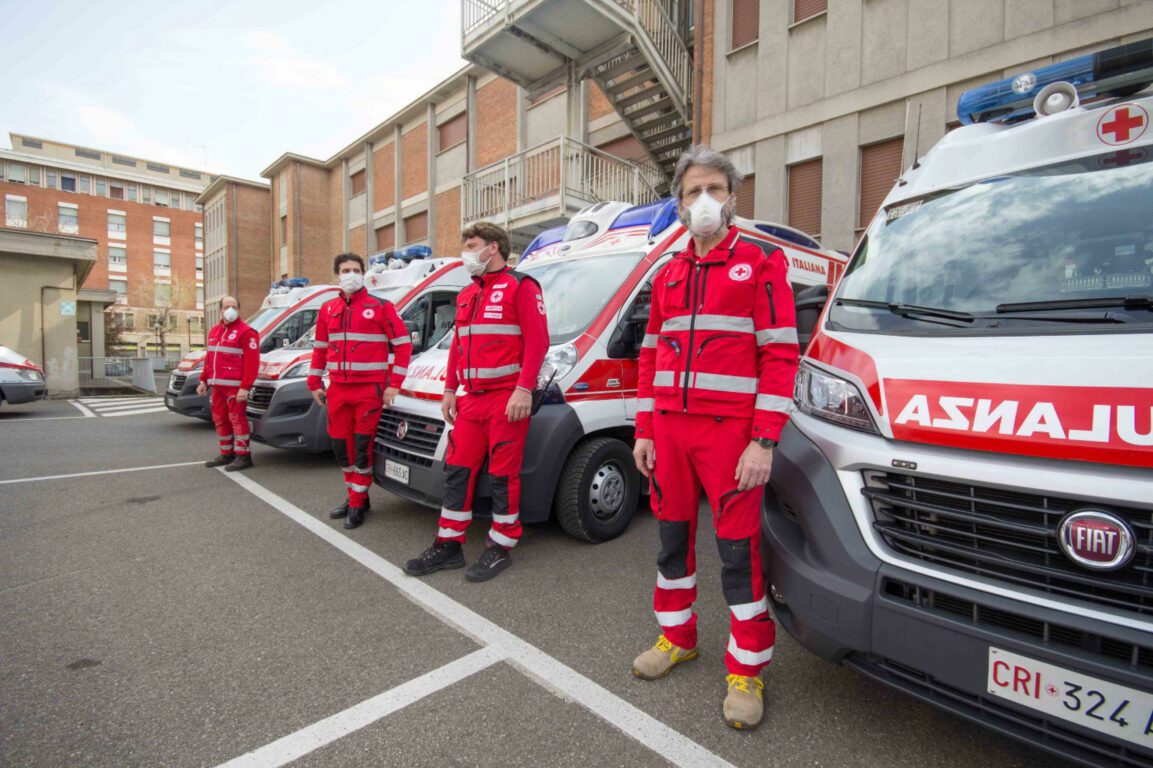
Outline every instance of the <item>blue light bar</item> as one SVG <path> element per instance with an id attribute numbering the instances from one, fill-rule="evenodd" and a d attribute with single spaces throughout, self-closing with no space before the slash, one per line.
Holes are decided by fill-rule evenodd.
<path id="1" fill-rule="evenodd" d="M 520 259 L 524 261 L 533 253 L 541 249 L 555 244 L 562 241 L 566 230 L 566 225 L 561 226 L 545 230 L 538 234 L 525 250 Z"/>
<path id="2" fill-rule="evenodd" d="M 650 239 L 655 237 L 667 229 L 679 220 L 676 202 L 675 198 L 669 197 L 662 200 L 662 206 L 657 212 L 653 218 L 648 235 Z"/>
<path id="3" fill-rule="evenodd" d="M 755 224 L 756 229 L 779 239 L 805 247 L 812 248 L 820 248 L 820 245 L 812 238 L 800 232 L 785 227 L 768 224 Z"/>
<path id="4" fill-rule="evenodd" d="M 289 289 L 308 286 L 310 283 L 309 279 L 304 277 L 296 277 L 294 278 L 286 278 L 273 282 L 271 287 L 274 289 L 281 288 Z"/>
<path id="5" fill-rule="evenodd" d="M 1105 95 L 1134 93 L 1153 81 L 1153 39 L 1148 39 L 1036 69 L 1016 76 L 967 91 L 959 98 L 957 111 L 960 122 L 967 124 L 982 122 L 1009 122 L 1032 117 L 1034 97 L 1046 86 L 1056 82 L 1066 82 L 1075 86 L 1082 100 Z"/>
<path id="6" fill-rule="evenodd" d="M 612 230 L 629 227 L 644 226 L 651 226 L 656 216 L 671 198 L 665 198 L 651 203 L 635 206 L 624 211 L 618 215 L 608 229 Z"/>
<path id="7" fill-rule="evenodd" d="M 432 254 L 432 250 L 429 246 L 423 245 L 414 245 L 399 250 L 395 252 L 395 257 L 408 262 L 418 259 L 431 258 Z"/>
<path id="8" fill-rule="evenodd" d="M 368 257 L 367 262 L 370 266 L 386 264 L 393 256 L 396 251 L 389 249 L 371 255 Z"/>

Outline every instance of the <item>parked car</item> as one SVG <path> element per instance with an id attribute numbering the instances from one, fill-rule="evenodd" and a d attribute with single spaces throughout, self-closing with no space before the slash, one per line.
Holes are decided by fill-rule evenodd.
<path id="1" fill-rule="evenodd" d="M 18 404 L 43 400 L 48 396 L 43 369 L 26 357 L 9 348 L 0 346 L 0 402 L 6 402 L 10 404 Z"/>

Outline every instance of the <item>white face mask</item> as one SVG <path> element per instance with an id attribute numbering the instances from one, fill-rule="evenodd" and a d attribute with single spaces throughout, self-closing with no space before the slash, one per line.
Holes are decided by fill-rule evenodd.
<path id="1" fill-rule="evenodd" d="M 234 307 L 228 307 L 223 310 L 222 316 L 226 323 L 231 323 L 236 321 L 238 317 L 238 310 Z"/>
<path id="2" fill-rule="evenodd" d="M 360 290 L 363 286 L 364 282 L 364 278 L 363 274 L 355 272 L 346 272 L 339 275 L 339 283 L 342 290 L 346 293 L 350 295 Z"/>
<path id="3" fill-rule="evenodd" d="M 471 251 L 462 251 L 461 256 L 464 266 L 470 275 L 474 277 L 478 277 L 482 275 L 487 271 L 488 265 L 488 261 L 482 261 L 479 255 L 483 252 L 483 248 L 481 251 L 469 252 Z"/>
<path id="4" fill-rule="evenodd" d="M 686 223 L 692 233 L 699 237 L 710 237 L 718 233 L 727 223 L 724 209 L 727 201 L 718 201 L 712 195 L 702 192 L 690 207 L 686 208 L 685 215 Z"/>

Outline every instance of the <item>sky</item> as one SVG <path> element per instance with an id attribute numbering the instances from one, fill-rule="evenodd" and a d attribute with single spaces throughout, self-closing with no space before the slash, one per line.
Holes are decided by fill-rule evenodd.
<path id="1" fill-rule="evenodd" d="M 285 0 L 171 2 L 42 0 L 0 0 L 5 86 L 0 102 L 0 146 L 9 148 L 11 131 L 259 181 L 259 172 L 286 151 L 326 159 L 466 64 L 460 57 L 460 0 L 330 0 L 322 3 Z"/>

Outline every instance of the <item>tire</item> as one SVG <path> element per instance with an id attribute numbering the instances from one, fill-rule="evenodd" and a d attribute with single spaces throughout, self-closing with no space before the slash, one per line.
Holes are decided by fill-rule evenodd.
<path id="1" fill-rule="evenodd" d="M 553 506 L 553 511 L 563 530 L 574 538 L 591 543 L 599 543 L 615 538 L 624 532 L 637 508 L 640 490 L 641 478 L 628 445 L 618 439 L 606 437 L 592 437 L 578 443 L 566 461 L 558 484 Z"/>

